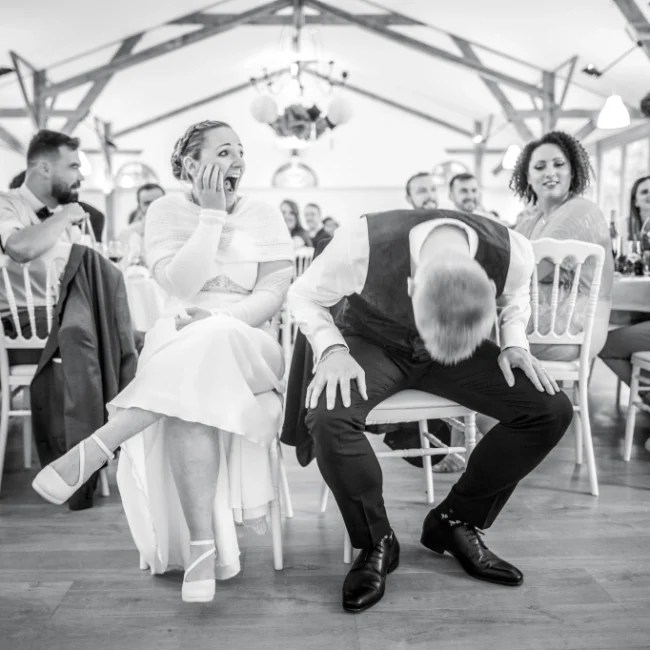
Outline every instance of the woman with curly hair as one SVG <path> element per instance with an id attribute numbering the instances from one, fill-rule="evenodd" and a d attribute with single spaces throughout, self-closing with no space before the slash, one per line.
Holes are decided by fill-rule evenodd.
<path id="1" fill-rule="evenodd" d="M 273 495 L 267 449 L 281 425 L 284 365 L 283 353 L 269 322 L 281 308 L 293 274 L 293 246 L 279 210 L 257 200 L 240 196 L 237 191 L 246 167 L 239 135 L 224 122 L 208 121 L 192 125 L 176 144 L 171 160 L 174 176 L 189 186 L 186 196 L 167 195 L 154 202 L 146 215 L 145 256 L 153 276 L 173 301 L 168 311 L 147 334 L 135 379 L 108 406 L 110 422 L 37 475 L 33 485 L 40 495 L 57 505 L 64 502 L 122 445 L 117 478 L 127 519 L 144 567 L 158 574 L 174 567 L 186 569 L 181 598 L 187 602 L 210 602 L 215 596 L 215 579 L 229 579 L 239 572 L 239 550 L 232 511 L 240 512 L 244 523 L 259 532 L 265 531 L 267 509 Z"/>
<path id="2" fill-rule="evenodd" d="M 614 269 L 607 221 L 596 204 L 582 196 L 587 189 L 593 176 L 593 171 L 587 153 L 579 141 L 567 133 L 556 131 L 545 134 L 541 138 L 526 145 L 518 159 L 509 185 L 516 195 L 538 209 L 518 224 L 516 230 L 532 240 L 546 238 L 580 240 L 601 245 L 607 250 L 590 349 L 590 356 L 595 357 L 603 347 L 607 336 L 610 315 Z M 538 267 L 540 312 L 540 331 L 545 332 L 550 329 L 551 301 L 554 267 L 550 262 L 544 262 Z M 582 329 L 581 317 L 585 314 L 595 267 L 595 260 L 588 260 L 581 271 L 577 302 L 570 330 L 576 332 Z M 556 331 L 565 331 L 569 314 L 569 294 L 575 266 L 565 259 L 562 274 Z M 538 359 L 553 361 L 575 360 L 579 355 L 579 346 L 537 345 L 531 350 Z"/>

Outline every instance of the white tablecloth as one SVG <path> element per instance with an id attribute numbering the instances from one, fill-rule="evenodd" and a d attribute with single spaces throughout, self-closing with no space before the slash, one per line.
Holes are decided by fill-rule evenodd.
<path id="1" fill-rule="evenodd" d="M 147 273 L 130 273 L 130 268 L 125 275 L 125 279 L 128 301 L 134 329 L 145 332 L 152 327 L 161 314 L 165 304 L 166 298 L 164 293 L 158 284 Z"/>

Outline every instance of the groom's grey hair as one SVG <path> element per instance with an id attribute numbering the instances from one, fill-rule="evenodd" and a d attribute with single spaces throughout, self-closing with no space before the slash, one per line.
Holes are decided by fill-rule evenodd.
<path id="1" fill-rule="evenodd" d="M 496 320 L 495 288 L 484 269 L 474 259 L 446 256 L 427 262 L 416 270 L 414 279 L 413 304 L 416 326 L 428 352 L 433 360 L 445 365 L 453 365 L 471 357 L 479 346 L 489 337 Z"/>

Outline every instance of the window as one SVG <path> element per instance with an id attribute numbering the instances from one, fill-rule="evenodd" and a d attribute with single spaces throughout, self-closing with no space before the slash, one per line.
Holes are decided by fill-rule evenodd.
<path id="1" fill-rule="evenodd" d="M 617 147 L 604 152 L 602 155 L 599 184 L 600 188 L 600 205 L 603 212 L 609 222 L 612 210 L 616 212 L 618 219 L 617 224 L 622 235 L 625 236 L 627 232 L 627 217 L 621 215 L 622 168 L 622 147 Z"/>

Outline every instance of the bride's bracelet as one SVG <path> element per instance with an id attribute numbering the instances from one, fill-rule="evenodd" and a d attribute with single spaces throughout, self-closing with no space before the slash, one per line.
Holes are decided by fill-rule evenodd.
<path id="1" fill-rule="evenodd" d="M 348 351 L 348 348 L 344 345 L 340 344 L 336 344 L 331 346 L 325 350 L 319 361 L 319 365 L 322 363 L 335 353 L 339 351 Z"/>

